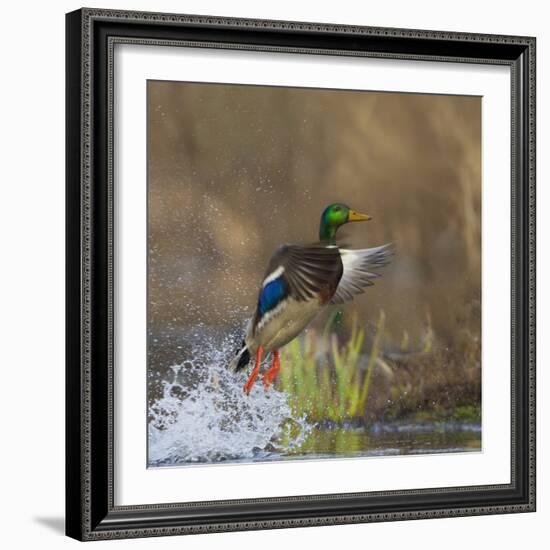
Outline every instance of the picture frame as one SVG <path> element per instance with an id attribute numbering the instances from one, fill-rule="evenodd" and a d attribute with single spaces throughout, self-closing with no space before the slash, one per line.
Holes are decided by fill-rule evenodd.
<path id="1" fill-rule="evenodd" d="M 356 523 L 535 511 L 536 504 L 535 461 L 535 188 L 535 38 L 278 21 L 137 12 L 85 8 L 66 15 L 66 230 L 66 534 L 81 541 Z M 510 295 L 511 311 L 510 483 L 363 492 L 322 493 L 274 497 L 189 501 L 182 492 L 181 502 L 147 502 L 119 506 L 115 499 L 116 440 L 115 399 L 117 327 L 114 303 L 117 247 L 114 240 L 116 165 L 113 143 L 116 124 L 113 83 L 118 69 L 113 56 L 116 43 L 155 47 L 172 46 L 329 56 L 336 58 L 357 57 L 398 60 L 409 63 L 424 62 L 507 66 L 510 71 L 510 109 L 511 147 L 510 186 L 505 188 L 511 199 Z"/>

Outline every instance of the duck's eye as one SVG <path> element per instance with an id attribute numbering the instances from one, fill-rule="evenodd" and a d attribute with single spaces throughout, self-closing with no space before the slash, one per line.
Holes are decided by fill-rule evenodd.
<path id="1" fill-rule="evenodd" d="M 337 212 L 341 211 L 341 207 L 338 206 L 334 208 L 334 211 Z"/>

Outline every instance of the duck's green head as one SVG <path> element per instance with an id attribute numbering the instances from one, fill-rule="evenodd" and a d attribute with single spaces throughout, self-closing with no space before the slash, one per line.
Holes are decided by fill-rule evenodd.
<path id="1" fill-rule="evenodd" d="M 368 221 L 372 217 L 365 214 L 361 214 L 351 209 L 347 205 L 340 203 L 335 203 L 326 207 L 321 216 L 319 237 L 321 242 L 328 242 L 335 243 L 336 233 L 339 227 L 347 223 L 357 221 Z"/>

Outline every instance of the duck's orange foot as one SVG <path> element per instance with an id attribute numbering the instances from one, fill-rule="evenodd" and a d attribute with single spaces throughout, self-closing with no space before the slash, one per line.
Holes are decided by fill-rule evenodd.
<path id="1" fill-rule="evenodd" d="M 278 351 L 275 351 L 273 355 L 273 361 L 271 367 L 265 373 L 262 378 L 263 383 L 265 389 L 268 389 L 275 379 L 278 373 L 280 368 L 280 364 L 279 355 Z"/>
<path id="2" fill-rule="evenodd" d="M 246 394 L 249 394 L 254 384 L 257 374 L 253 371 L 243 388 L 243 389 Z"/>
<path id="3" fill-rule="evenodd" d="M 243 388 L 245 393 L 249 394 L 259 373 L 261 363 L 261 359 L 263 350 L 262 347 L 258 347 L 256 354 L 256 361 L 255 366 Z"/>

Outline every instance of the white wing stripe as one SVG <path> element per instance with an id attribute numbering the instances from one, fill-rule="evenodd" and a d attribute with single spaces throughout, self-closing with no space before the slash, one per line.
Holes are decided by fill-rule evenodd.
<path id="1" fill-rule="evenodd" d="M 281 276 L 284 272 L 285 271 L 283 266 L 280 266 L 277 268 L 270 274 L 265 278 L 263 282 L 262 287 L 264 287 L 271 282 Z"/>

